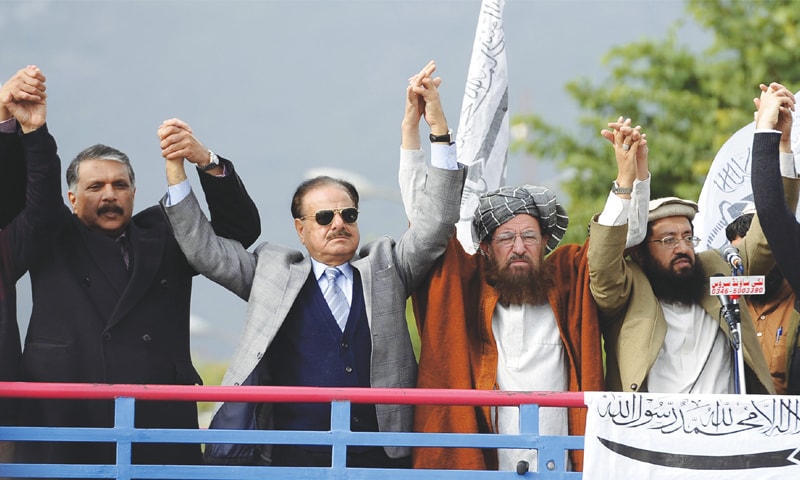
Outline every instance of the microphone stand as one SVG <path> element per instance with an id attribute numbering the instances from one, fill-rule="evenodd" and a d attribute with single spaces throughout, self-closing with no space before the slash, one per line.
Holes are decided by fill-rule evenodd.
<path id="1" fill-rule="evenodd" d="M 731 335 L 731 344 L 733 349 L 734 359 L 734 392 L 737 394 L 746 394 L 745 373 L 743 351 L 743 346 L 741 340 L 741 321 L 740 310 L 738 301 L 739 295 L 730 295 L 731 305 L 722 307 L 722 313 L 723 317 L 728 323 Z M 732 276 L 736 276 L 738 269 L 734 267 L 732 270 Z"/>

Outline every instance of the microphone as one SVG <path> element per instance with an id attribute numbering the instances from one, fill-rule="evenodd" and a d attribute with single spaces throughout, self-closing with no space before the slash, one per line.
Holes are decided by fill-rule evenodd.
<path id="1" fill-rule="evenodd" d="M 735 350 L 740 349 L 740 337 L 737 318 L 739 312 L 738 301 L 731 299 L 727 294 L 719 294 L 718 297 L 721 304 L 721 315 L 728 325 L 731 333 L 731 339 Z M 716 274 L 713 276 L 723 277 L 723 274 Z"/>
<path id="2" fill-rule="evenodd" d="M 718 251 L 722 258 L 726 260 L 732 268 L 734 274 L 737 272 L 742 275 L 743 271 L 743 262 L 739 252 L 738 248 L 732 245 L 733 244 L 729 244 Z"/>

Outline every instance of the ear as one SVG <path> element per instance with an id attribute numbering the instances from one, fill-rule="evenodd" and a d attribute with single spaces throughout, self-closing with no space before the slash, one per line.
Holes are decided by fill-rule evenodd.
<path id="1" fill-rule="evenodd" d="M 302 220 L 295 218 L 294 221 L 294 225 L 299 238 L 302 244 L 305 245 L 304 240 L 304 226 Z"/>
<path id="2" fill-rule="evenodd" d="M 68 194 L 68 199 L 72 207 L 73 213 L 75 213 L 75 210 L 77 206 L 77 197 L 72 191 L 68 191 L 67 196 Z"/>

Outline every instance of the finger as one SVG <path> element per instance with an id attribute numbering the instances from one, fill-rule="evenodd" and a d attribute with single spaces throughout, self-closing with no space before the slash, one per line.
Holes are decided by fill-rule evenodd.
<path id="1" fill-rule="evenodd" d="M 436 69 L 436 65 L 434 60 L 432 60 L 428 62 L 428 63 L 422 70 L 420 73 L 424 76 L 430 76 Z"/>
<path id="2" fill-rule="evenodd" d="M 174 125 L 161 125 L 157 131 L 158 136 L 162 139 L 162 141 L 166 140 L 170 138 L 175 135 L 182 130 Z"/>
<path id="3" fill-rule="evenodd" d="M 39 68 L 34 65 L 26 67 L 25 71 L 27 75 L 34 79 L 41 82 L 45 82 L 46 78 Z"/>

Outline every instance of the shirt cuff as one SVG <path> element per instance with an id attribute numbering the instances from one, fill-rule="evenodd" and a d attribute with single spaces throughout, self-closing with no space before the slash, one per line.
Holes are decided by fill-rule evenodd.
<path id="1" fill-rule="evenodd" d="M 15 133 L 16 129 L 16 119 L 12 117 L 4 121 L 0 122 L 0 133 Z"/>
<path id="2" fill-rule="evenodd" d="M 622 198 L 610 191 L 603 210 L 598 218 L 598 223 L 605 226 L 617 226 L 627 224 L 628 212 L 630 206 L 631 200 Z"/>
<path id="3" fill-rule="evenodd" d="M 451 170 L 458 170 L 457 153 L 455 144 L 450 145 L 446 145 L 442 143 L 431 143 L 431 165 L 437 168 Z"/>
<path id="4" fill-rule="evenodd" d="M 650 174 L 645 180 L 634 179 L 633 190 L 630 198 L 625 199 L 620 197 L 612 192 L 610 192 L 603 210 L 598 218 L 598 223 L 605 226 L 619 226 L 628 223 L 633 200 L 639 202 L 643 199 L 649 200 Z M 639 213 L 637 208 L 637 215 Z"/>
<path id="5" fill-rule="evenodd" d="M 782 133 L 780 130 L 770 129 L 755 129 L 754 133 L 777 133 L 781 134 Z"/>
<path id="6" fill-rule="evenodd" d="M 791 178 L 795 178 L 797 177 L 795 164 L 794 153 L 782 152 L 780 154 L 780 169 L 782 176 Z"/>
<path id="7" fill-rule="evenodd" d="M 165 207 L 170 207 L 179 203 L 191 193 L 191 185 L 188 178 L 180 183 L 168 186 L 165 202 Z"/>

